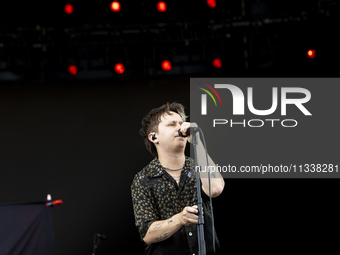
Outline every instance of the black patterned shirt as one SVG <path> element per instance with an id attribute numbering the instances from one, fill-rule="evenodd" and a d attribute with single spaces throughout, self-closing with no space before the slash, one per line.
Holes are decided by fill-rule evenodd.
<path id="1" fill-rule="evenodd" d="M 159 163 L 158 158 L 154 158 L 149 164 L 136 174 L 131 186 L 132 199 L 135 218 L 135 222 L 142 240 L 153 221 L 165 220 L 182 211 L 187 206 L 197 205 L 197 187 L 193 169 L 193 159 L 186 157 L 185 165 L 181 173 L 179 185 L 178 186 L 173 177 L 168 174 Z M 197 224 L 191 224 L 187 226 L 183 226 L 169 238 L 146 246 L 145 254 L 161 254 L 165 255 L 182 254 L 198 254 L 197 231 Z M 210 204 L 208 196 L 202 191 L 202 195 L 204 216 L 204 229 L 207 253 L 208 255 L 212 250 L 212 230 Z M 216 245 L 218 248 L 218 241 L 216 237 Z"/>

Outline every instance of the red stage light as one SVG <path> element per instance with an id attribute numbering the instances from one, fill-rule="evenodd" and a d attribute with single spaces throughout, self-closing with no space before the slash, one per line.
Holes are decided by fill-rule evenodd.
<path id="1" fill-rule="evenodd" d="M 120 2 L 116 1 L 113 1 L 110 6 L 112 11 L 115 12 L 119 12 L 121 10 L 121 6 Z"/>
<path id="2" fill-rule="evenodd" d="M 117 63 L 114 68 L 115 72 L 119 74 L 123 74 L 125 72 L 125 68 L 123 64 L 121 63 Z"/>
<path id="3" fill-rule="evenodd" d="M 171 62 L 167 60 L 164 60 L 161 64 L 162 69 L 165 71 L 170 71 L 172 68 Z"/>
<path id="4" fill-rule="evenodd" d="M 217 68 L 221 68 L 222 66 L 222 60 L 219 58 L 215 58 L 212 63 L 213 67 Z"/>
<path id="5" fill-rule="evenodd" d="M 314 59 L 316 54 L 316 53 L 314 49 L 311 49 L 307 51 L 307 57 L 310 59 Z"/>
<path id="6" fill-rule="evenodd" d="M 66 4 L 64 7 L 64 9 L 65 13 L 70 14 L 72 14 L 74 10 L 74 8 L 72 4 Z"/>
<path id="7" fill-rule="evenodd" d="M 75 65 L 69 65 L 68 70 L 69 74 L 74 75 L 76 75 L 78 71 L 77 68 L 77 66 Z"/>
<path id="8" fill-rule="evenodd" d="M 167 8 L 167 6 L 165 2 L 163 1 L 161 1 L 157 3 L 157 10 L 160 12 L 165 12 Z"/>
<path id="9" fill-rule="evenodd" d="M 216 0 L 207 0 L 207 4 L 209 8 L 215 8 L 216 6 Z"/>

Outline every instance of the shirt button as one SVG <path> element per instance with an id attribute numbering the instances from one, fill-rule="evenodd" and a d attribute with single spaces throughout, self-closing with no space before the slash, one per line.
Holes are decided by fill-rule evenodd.
<path id="1" fill-rule="evenodd" d="M 192 236 L 192 232 L 189 232 L 189 236 Z M 194 254 L 193 253 L 193 255 L 194 255 Z"/>

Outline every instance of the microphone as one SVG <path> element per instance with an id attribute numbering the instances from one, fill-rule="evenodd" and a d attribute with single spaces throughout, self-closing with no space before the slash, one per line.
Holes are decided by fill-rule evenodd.
<path id="1" fill-rule="evenodd" d="M 48 207 L 52 207 L 56 205 L 62 204 L 64 202 L 61 200 L 57 200 L 53 201 L 50 201 L 45 203 L 45 206 Z"/>
<path id="2" fill-rule="evenodd" d="M 179 136 L 184 137 L 186 137 L 190 135 L 190 134 L 194 134 L 198 132 L 199 130 L 199 128 L 197 127 L 189 127 L 186 132 L 186 135 L 183 134 L 179 128 L 178 132 Z"/>
<path id="3" fill-rule="evenodd" d="M 96 233 L 95 236 L 96 236 L 100 239 L 102 240 L 106 240 L 107 238 L 107 236 L 105 235 L 100 234 Z"/>

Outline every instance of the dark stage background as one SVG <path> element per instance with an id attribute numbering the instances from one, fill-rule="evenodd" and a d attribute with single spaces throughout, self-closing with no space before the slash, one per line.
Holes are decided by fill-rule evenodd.
<path id="1" fill-rule="evenodd" d="M 134 175 L 152 159 L 138 134 L 141 120 L 149 110 L 166 102 L 177 101 L 189 107 L 189 82 L 188 77 L 173 78 L 115 83 L 104 83 L 62 84 L 45 86 L 39 85 L 13 85 L 0 87 L 0 116 L 1 162 L 0 199 L 1 203 L 43 201 L 49 192 L 53 199 L 62 199 L 65 204 L 53 208 L 55 239 L 55 254 L 90 254 L 92 250 L 93 233 L 107 234 L 108 238 L 100 244 L 96 254 L 111 254 L 119 250 L 129 254 L 133 253 L 142 254 L 143 247 L 135 227 L 130 194 L 130 185 Z M 339 191 L 338 180 L 316 180 L 272 179 L 268 180 L 232 179 L 226 181 L 226 187 L 222 195 L 214 200 L 216 228 L 221 242 L 222 249 L 220 254 L 241 254 L 247 252 L 264 252 L 275 253 L 282 251 L 297 254 L 317 251 L 324 254 L 334 248 L 338 237 L 333 230 L 340 226 L 336 220 L 337 196 Z"/>
<path id="2" fill-rule="evenodd" d="M 268 1 L 264 0 L 218 1 L 215 9 L 207 7 L 206 1 L 169 1 L 167 13 L 158 13 L 155 6 L 158 1 L 137 1 L 137 6 L 123 0 L 121 13 L 114 13 L 109 9 L 110 1 L 96 1 L 97 5 L 88 1 L 72 0 L 75 10 L 73 15 L 64 14 L 63 8 L 67 1 L 50 2 L 42 1 L 12 1 L 0 4 L 0 203 L 13 203 L 44 201 L 49 193 L 53 199 L 62 199 L 64 204 L 53 208 L 54 241 L 55 255 L 91 254 L 95 232 L 109 236 L 99 245 L 96 254 L 100 255 L 117 253 L 142 254 L 144 248 L 135 225 L 129 188 L 134 175 L 153 159 L 138 134 L 142 118 L 153 108 L 174 100 L 184 104 L 188 115 L 190 111 L 190 77 L 337 77 L 339 66 L 339 1 Z M 227 179 L 223 194 L 213 200 L 216 228 L 221 244 L 220 254 L 286 253 L 293 254 L 329 254 L 336 249 L 339 238 L 338 203 L 339 179 Z M 160 63 L 167 56 L 173 63 L 172 71 L 161 70 Z M 114 72 L 113 67 L 119 61 L 125 64 L 125 72 L 121 75 Z M 75 76 L 68 73 L 66 68 L 71 64 L 78 65 L 78 72 Z M 215 68 L 211 65 L 213 58 L 221 58 L 222 68 Z M 316 50 L 315 59 L 308 59 L 306 55 L 308 49 Z M 338 136 L 330 144 L 337 145 Z"/>

